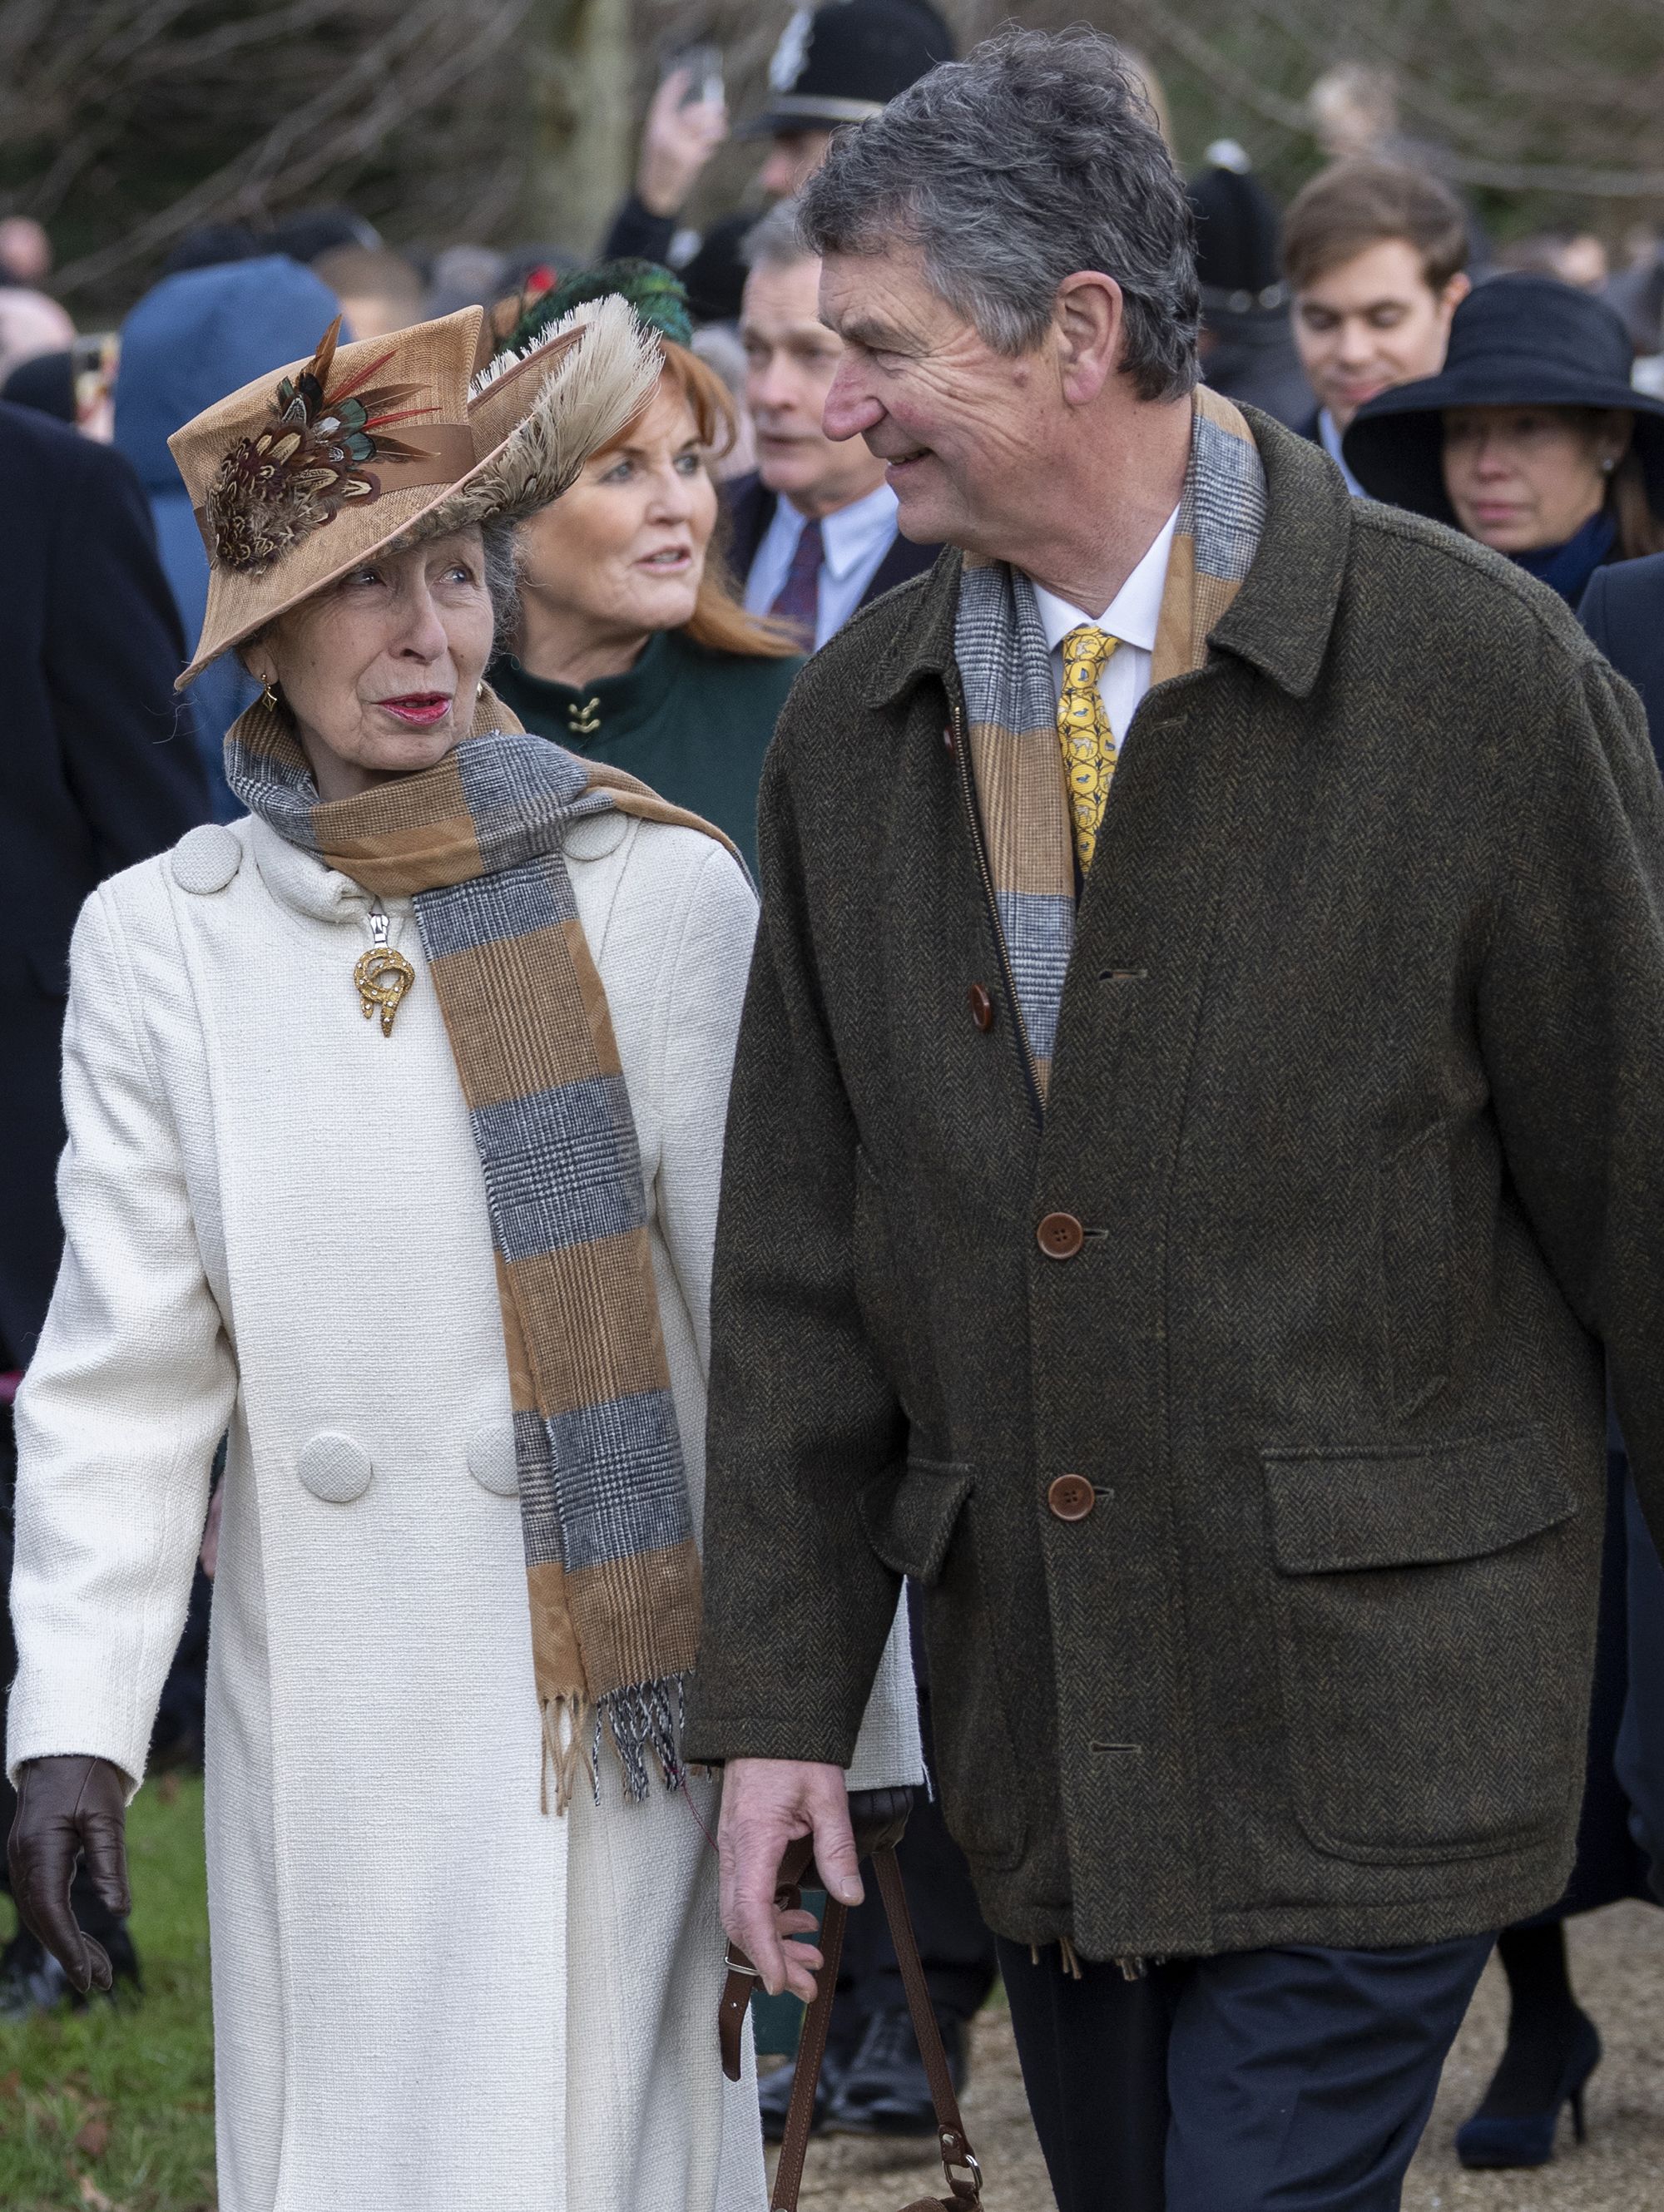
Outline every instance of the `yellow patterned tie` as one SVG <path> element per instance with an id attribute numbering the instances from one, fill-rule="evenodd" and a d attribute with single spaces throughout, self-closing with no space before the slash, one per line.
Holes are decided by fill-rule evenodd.
<path id="1" fill-rule="evenodd" d="M 1063 684 L 1058 708 L 1057 724 L 1078 859 L 1083 875 L 1090 871 L 1117 757 L 1117 747 L 1098 689 L 1102 671 L 1120 641 L 1095 626 L 1084 623 L 1062 640 Z"/>

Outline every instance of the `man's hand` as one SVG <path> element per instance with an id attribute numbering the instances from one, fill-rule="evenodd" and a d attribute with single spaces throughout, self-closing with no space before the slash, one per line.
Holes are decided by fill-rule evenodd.
<path id="1" fill-rule="evenodd" d="M 850 1907 L 862 1899 L 844 1775 L 835 1765 L 741 1758 L 726 1767 L 719 1836 L 722 1919 L 728 1936 L 756 1967 L 762 1986 L 772 1996 L 786 1990 L 807 2002 L 816 1995 L 812 1968 L 822 1964 L 820 1954 L 808 1946 L 780 1940 L 805 1925 L 805 1916 L 776 1914 L 773 1900 L 780 1860 L 790 1842 L 812 1836 L 817 1865 L 832 1898 Z"/>
<path id="2" fill-rule="evenodd" d="M 69 1894 L 77 1857 L 84 1855 L 95 1894 L 112 1913 L 124 1917 L 131 1911 L 124 1848 L 125 1779 L 118 1767 L 101 1758 L 63 1755 L 24 1762 L 18 1772 L 18 1809 L 12 1826 L 8 1856 L 14 1899 L 22 1922 L 60 1962 L 74 1988 L 83 1996 L 93 1987 L 107 1993 L 113 1983 L 110 1961 L 101 1945 L 82 1931 L 70 1910 Z"/>
<path id="3" fill-rule="evenodd" d="M 727 134 L 727 111 L 721 99 L 683 103 L 692 84 L 691 72 L 686 67 L 671 72 L 659 87 L 648 112 L 637 174 L 636 196 L 649 212 L 664 219 L 678 215 L 707 163 Z"/>

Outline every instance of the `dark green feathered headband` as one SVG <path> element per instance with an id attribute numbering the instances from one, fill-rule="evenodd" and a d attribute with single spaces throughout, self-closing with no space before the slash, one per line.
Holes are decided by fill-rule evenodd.
<path id="1" fill-rule="evenodd" d="M 525 311 L 507 343 L 511 351 L 521 352 L 546 330 L 577 307 L 615 294 L 624 298 L 641 321 L 672 343 L 685 347 L 691 343 L 693 331 L 685 289 L 671 270 L 656 263 L 639 258 L 619 258 L 576 271 L 537 300 Z"/>

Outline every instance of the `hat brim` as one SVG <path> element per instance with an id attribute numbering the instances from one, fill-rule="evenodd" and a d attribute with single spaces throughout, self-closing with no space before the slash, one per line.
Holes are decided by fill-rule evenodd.
<path id="1" fill-rule="evenodd" d="M 1366 404 L 1350 424 L 1341 441 L 1346 465 L 1372 497 L 1458 527 L 1445 488 L 1442 466 L 1444 411 L 1452 408 L 1477 406 L 1620 410 L 1635 416 L 1634 441 L 1654 505 L 1664 513 L 1664 401 L 1616 380 L 1576 380 L 1528 356 L 1514 363 L 1487 362 L 1481 374 L 1460 368 L 1390 389 Z"/>
<path id="2" fill-rule="evenodd" d="M 825 95 L 779 96 L 763 112 L 740 124 L 732 134 L 736 140 L 744 143 L 819 131 L 832 131 L 848 125 L 866 121 L 884 112 L 882 102 Z"/>
<path id="3" fill-rule="evenodd" d="M 467 413 L 478 457 L 472 466 L 448 483 L 388 491 L 375 504 L 378 529 L 369 539 L 344 532 L 341 559 L 319 574 L 309 574 L 286 594 L 274 592 L 270 571 L 251 577 L 229 572 L 210 558 L 210 587 L 203 628 L 194 654 L 173 688 L 182 690 L 218 658 L 304 602 L 336 585 L 367 562 L 488 520 L 519 520 L 562 495 L 591 454 L 601 448 L 638 412 L 657 382 L 662 362 L 658 345 L 622 300 L 614 296 L 580 308 L 549 331 L 523 357 L 508 356 L 476 380 Z"/>

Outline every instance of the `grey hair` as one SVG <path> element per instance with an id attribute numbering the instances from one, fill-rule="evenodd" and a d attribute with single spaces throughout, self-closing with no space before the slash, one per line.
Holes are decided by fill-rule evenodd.
<path id="1" fill-rule="evenodd" d="M 513 521 L 494 517 L 480 524 L 483 547 L 483 578 L 492 606 L 494 619 L 493 656 L 508 648 L 518 631 L 520 617 L 520 567 L 517 526 Z"/>
<path id="2" fill-rule="evenodd" d="M 896 241 L 917 249 L 931 289 L 970 320 L 987 345 L 1012 356 L 1040 343 L 1064 276 L 1090 270 L 1113 277 L 1123 292 L 1124 342 L 1120 367 L 1142 399 L 1178 399 L 1196 384 L 1199 301 L 1191 207 L 1139 76 L 1120 46 L 1103 34 L 1080 27 L 1058 34 L 1009 29 L 982 43 L 963 62 L 939 64 L 869 120 L 839 134 L 823 166 L 803 187 L 795 216 L 813 252 L 877 253 Z"/>
<path id="3" fill-rule="evenodd" d="M 747 232 L 741 241 L 740 256 L 749 269 L 778 269 L 793 267 L 816 258 L 817 248 L 808 241 L 801 227 L 799 203 L 795 198 L 779 202 Z"/>

